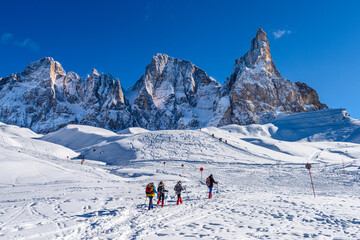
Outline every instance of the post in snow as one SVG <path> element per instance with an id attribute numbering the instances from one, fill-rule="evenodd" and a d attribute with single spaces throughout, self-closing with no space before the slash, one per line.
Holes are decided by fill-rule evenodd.
<path id="1" fill-rule="evenodd" d="M 310 178 L 312 186 L 314 197 L 315 198 L 316 198 L 315 193 L 314 186 L 311 173 L 310 168 L 311 170 L 311 164 L 307 163 L 305 166 L 309 171 Z"/>
<path id="2" fill-rule="evenodd" d="M 202 181 L 202 173 L 204 169 L 202 167 L 200 168 L 201 174 L 201 183 Z"/>
<path id="3" fill-rule="evenodd" d="M 165 172 L 165 167 L 166 163 L 165 161 L 163 162 L 164 166 L 164 170 Z"/>

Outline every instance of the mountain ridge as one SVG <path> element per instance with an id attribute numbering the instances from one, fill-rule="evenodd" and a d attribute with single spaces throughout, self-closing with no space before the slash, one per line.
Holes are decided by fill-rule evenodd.
<path id="1" fill-rule="evenodd" d="M 270 50 L 270 45 L 265 32 L 259 27 L 255 38 L 251 42 L 250 50 L 242 57 L 236 60 L 230 78 L 222 85 L 203 70 L 193 64 L 188 60 L 182 60 L 160 53 L 154 55 L 150 64 L 145 68 L 145 72 L 135 84 L 126 91 L 122 87 L 119 79 L 114 77 L 110 74 L 99 74 L 96 69 L 92 70 L 90 75 L 84 78 L 73 72 L 66 73 L 60 63 L 49 57 L 30 63 L 21 74 L 16 73 L 4 78 L 0 78 L 0 121 L 30 128 L 36 132 L 43 133 L 51 132 L 65 126 L 70 123 L 95 126 L 117 131 L 130 127 L 140 127 L 153 130 L 166 129 L 183 129 L 234 124 L 244 125 L 254 123 L 262 123 L 275 118 L 279 115 L 326 109 L 326 105 L 321 103 L 315 90 L 303 83 L 298 82 L 294 83 L 282 77 L 271 57 Z"/>

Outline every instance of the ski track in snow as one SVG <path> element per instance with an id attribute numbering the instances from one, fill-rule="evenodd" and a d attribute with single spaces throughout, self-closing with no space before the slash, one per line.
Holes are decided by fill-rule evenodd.
<path id="1" fill-rule="evenodd" d="M 179 146 L 175 144 L 170 146 L 170 157 L 162 159 L 154 149 L 175 140 L 157 135 L 153 138 L 139 138 L 144 142 L 149 141 L 148 148 L 138 151 L 141 157 L 127 166 L 106 166 L 86 161 L 84 166 L 79 165 L 80 161 L 61 159 L 53 155 L 54 147 L 48 148 L 40 153 L 32 142 L 31 148 L 12 147 L 2 143 L 0 148 L 8 154 L 14 154 L 14 159 L 31 158 L 33 162 L 53 168 L 65 175 L 64 179 L 54 180 L 36 167 L 34 174 L 43 182 L 25 183 L 19 178 L 11 184 L 0 184 L 0 239 L 306 239 L 360 239 L 359 160 L 346 161 L 346 173 L 340 163 L 331 163 L 321 159 L 322 154 L 342 153 L 341 148 L 331 147 L 313 152 L 307 159 L 303 158 L 303 163 L 282 161 L 278 166 L 279 159 L 264 155 L 260 152 L 249 153 L 238 145 L 225 144 L 211 137 L 210 132 L 201 134 L 208 145 L 203 145 L 193 142 L 193 146 Z M 160 180 L 164 180 L 169 194 L 164 208 L 157 207 L 149 212 L 144 205 L 144 190 L 146 183 L 153 181 L 157 184 Z M 203 180 L 211 172 L 220 183 L 214 189 L 214 198 L 207 199 L 207 187 L 201 182 L 199 169 L 202 165 L 205 169 Z M 176 206 L 173 187 L 178 180 L 182 180 L 188 190 L 182 194 L 183 204 Z M 312 171 L 317 197 L 313 198 L 309 175 L 303 164 L 308 160 L 313 163 Z M 203 157 L 192 159 L 193 148 L 202 148 Z M 216 153 L 212 157 L 207 150 L 215 147 L 226 152 Z M 186 164 L 185 175 L 181 174 L 180 163 Z M 167 161 L 165 171 L 161 161 Z M 132 144 L 132 149 L 138 148 Z M 249 159 L 247 163 L 242 160 Z"/>

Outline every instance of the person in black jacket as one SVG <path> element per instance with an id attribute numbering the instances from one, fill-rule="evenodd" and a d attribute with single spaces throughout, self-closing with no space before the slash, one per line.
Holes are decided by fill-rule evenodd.
<path id="1" fill-rule="evenodd" d="M 165 185 L 163 181 L 161 181 L 158 186 L 158 190 L 157 188 L 158 194 L 158 200 L 157 204 L 159 205 L 161 201 L 161 207 L 165 206 L 164 205 L 165 196 L 165 192 L 167 192 L 169 191 L 165 189 Z"/>
<path id="2" fill-rule="evenodd" d="M 209 188 L 209 198 L 213 197 L 212 196 L 212 191 L 214 182 L 216 185 L 217 183 L 214 179 L 212 174 L 208 177 L 207 181 L 207 185 Z"/>
<path id="3" fill-rule="evenodd" d="M 178 206 L 180 202 L 182 204 L 181 192 L 184 190 L 186 190 L 186 188 L 182 186 L 182 182 L 180 181 L 175 185 L 174 189 L 178 198 L 177 200 L 177 204 Z"/>

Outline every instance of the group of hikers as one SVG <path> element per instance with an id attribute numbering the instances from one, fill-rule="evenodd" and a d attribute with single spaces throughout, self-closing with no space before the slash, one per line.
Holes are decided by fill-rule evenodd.
<path id="1" fill-rule="evenodd" d="M 157 190 L 153 182 L 147 184 L 146 189 L 145 188 L 146 195 L 149 199 L 149 203 L 148 210 L 153 209 L 153 199 L 156 195 L 157 193 L 158 199 L 157 204 L 158 206 L 161 202 L 161 207 L 164 207 L 165 195 L 165 193 L 169 191 L 165 189 L 165 185 L 163 181 L 160 181 L 159 186 L 158 184 Z M 181 195 L 182 191 L 186 190 L 186 188 L 182 186 L 182 182 L 178 181 L 174 188 L 177 198 L 177 205 L 182 204 L 182 200 Z M 217 183 L 214 179 L 212 174 L 206 179 L 206 183 L 209 189 L 209 198 L 212 198 L 212 194 L 213 184 L 217 184 Z"/>

